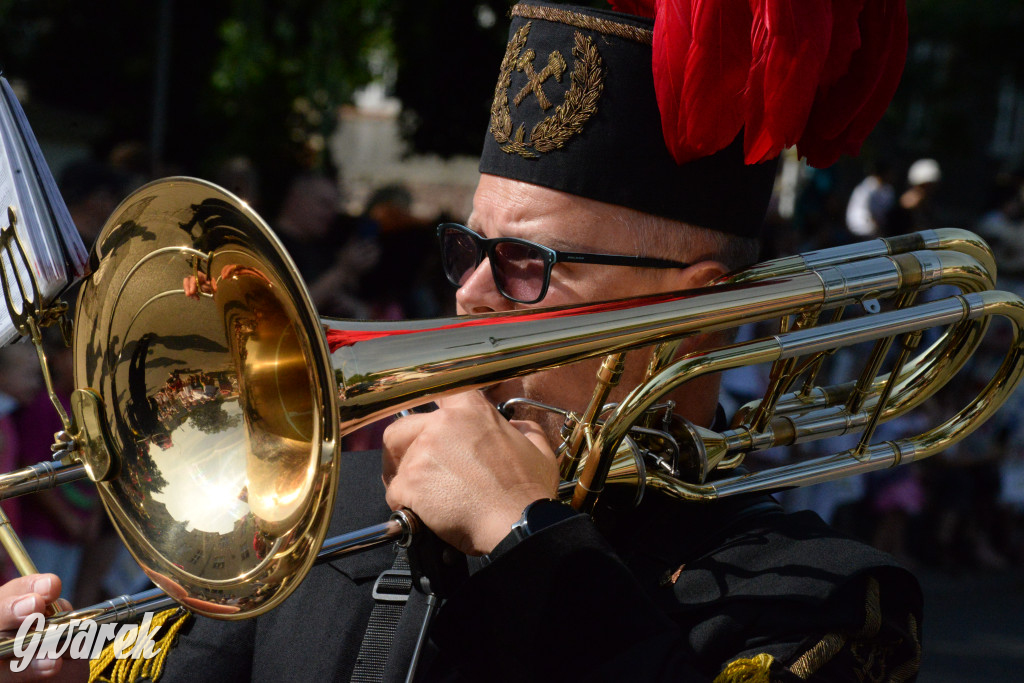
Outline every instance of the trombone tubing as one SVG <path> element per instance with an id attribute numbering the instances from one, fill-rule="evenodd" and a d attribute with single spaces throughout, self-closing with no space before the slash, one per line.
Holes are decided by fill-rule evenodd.
<path id="1" fill-rule="evenodd" d="M 68 464 L 58 461 L 42 461 L 32 465 L 0 475 L 0 501 L 53 488 L 57 486 L 88 478 L 83 464 Z"/>
<path id="2" fill-rule="evenodd" d="M 1014 294 L 991 291 L 953 297 L 901 310 L 791 333 L 690 357 L 663 371 L 648 386 L 636 388 L 616 409 L 597 438 L 594 462 L 609 462 L 632 420 L 661 396 L 697 375 L 746 364 L 745 357 L 757 355 L 759 361 L 795 357 L 815 351 L 966 320 L 1002 316 L 1013 325 L 1014 338 L 1000 367 L 976 399 L 947 421 L 918 436 L 873 445 L 857 458 L 850 451 L 768 470 L 742 475 L 704 484 L 693 484 L 668 477 L 656 477 L 647 484 L 684 500 L 703 501 L 754 491 L 765 492 L 807 485 L 923 459 L 942 451 L 964 438 L 991 416 L 1016 388 L 1024 371 L 1024 301 Z M 597 467 L 594 482 L 588 487 L 599 492 L 603 482 L 602 469 Z M 586 495 L 578 487 L 576 496 Z M 873 321 L 879 329 L 870 329 Z"/>
<path id="3" fill-rule="evenodd" d="M 782 257 L 751 266 L 725 278 L 727 282 L 747 282 L 796 273 L 868 258 L 890 256 L 921 250 L 954 251 L 968 255 L 975 259 L 994 282 L 997 273 L 996 264 L 991 249 L 985 241 L 970 231 L 954 228 L 941 228 L 887 238 L 879 238 Z"/>

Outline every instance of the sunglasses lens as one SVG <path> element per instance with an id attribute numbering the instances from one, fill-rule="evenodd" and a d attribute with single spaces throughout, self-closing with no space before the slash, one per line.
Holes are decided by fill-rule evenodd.
<path id="1" fill-rule="evenodd" d="M 543 251 L 529 245 L 513 242 L 500 242 L 495 245 L 496 258 L 493 267 L 499 288 L 507 297 L 523 302 L 533 302 L 539 299 L 542 294 L 546 269 L 546 262 Z"/>
<path id="2" fill-rule="evenodd" d="M 477 242 L 468 234 L 455 228 L 444 228 L 442 234 L 442 259 L 446 276 L 453 285 L 460 286 L 478 265 L 478 255 Z"/>

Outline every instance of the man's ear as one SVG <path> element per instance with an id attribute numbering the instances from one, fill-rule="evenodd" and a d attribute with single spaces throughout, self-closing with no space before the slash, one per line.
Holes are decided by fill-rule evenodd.
<path id="1" fill-rule="evenodd" d="M 669 271 L 671 291 L 676 291 L 707 286 L 730 271 L 728 268 L 719 261 L 711 260 L 703 260 L 684 269 L 677 269 Z"/>

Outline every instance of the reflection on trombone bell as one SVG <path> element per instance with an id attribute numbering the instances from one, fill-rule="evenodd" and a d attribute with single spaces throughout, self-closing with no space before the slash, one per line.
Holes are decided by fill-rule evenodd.
<path id="1" fill-rule="evenodd" d="M 89 473 L 122 539 L 154 583 L 199 614 L 233 620 L 264 613 L 286 597 L 315 561 L 409 537 L 419 522 L 409 513 L 324 543 L 338 478 L 338 447 L 343 433 L 438 397 L 583 359 L 607 355 L 588 408 L 579 414 L 562 411 L 564 431 L 561 495 L 580 511 L 657 494 L 694 501 L 809 484 L 929 457 L 963 438 L 994 412 L 1020 380 L 1024 305 L 1013 295 L 993 291 L 995 266 L 986 244 L 968 232 L 948 229 L 824 250 L 753 266 L 712 287 L 643 299 L 432 321 L 367 322 L 320 319 L 291 261 L 269 229 L 247 206 L 216 186 L 194 179 L 174 178 L 149 184 L 127 198 L 107 223 L 92 255 L 93 272 L 80 291 L 74 332 L 75 384 L 73 419 L 61 444 L 61 462 L 0 476 L 0 498 L 16 495 Z M 959 413 L 922 434 L 884 443 L 871 441 L 876 425 L 908 412 L 939 390 L 971 356 L 993 315 L 1010 320 L 1014 338 L 994 379 Z M 663 398 L 683 383 L 709 373 L 759 363 L 772 364 L 766 396 L 744 408 L 729 428 L 716 432 L 675 417 Z M 861 444 L 847 452 L 758 472 L 729 475 L 750 452 L 860 432 Z M 783 320 L 779 334 L 677 357 L 678 340 L 692 334 L 728 330 L 747 322 Z M 864 374 L 840 386 L 819 386 L 815 378 L 830 351 L 856 342 L 873 345 Z M 621 351 L 655 345 L 647 379 L 618 404 L 605 404 L 621 370 Z M 914 306 L 916 293 L 939 284 L 956 285 L 962 295 Z M 880 299 L 889 310 L 844 320 L 845 307 Z M 921 349 L 922 331 L 942 327 L 938 341 Z"/>

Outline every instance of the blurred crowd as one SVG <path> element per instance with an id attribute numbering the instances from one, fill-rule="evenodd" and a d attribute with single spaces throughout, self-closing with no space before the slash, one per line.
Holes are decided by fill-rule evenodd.
<path id="1" fill-rule="evenodd" d="M 898 556 L 912 566 L 929 565 L 950 571 L 1003 569 L 1024 564 L 1024 420 L 1024 392 L 1019 391 L 997 417 L 961 444 L 924 463 L 789 492 L 781 496 L 790 507 L 815 509 L 833 524 Z M 454 314 L 454 296 L 442 273 L 434 230 L 438 223 L 465 217 L 419 216 L 410 190 L 401 184 L 385 184 L 372 193 L 358 214 L 345 213 L 342 177 L 335 171 L 297 173 L 275 198 L 262 191 L 258 172 L 246 158 L 226 160 L 211 179 L 236 194 L 269 221 L 308 285 L 317 310 L 324 316 L 363 319 L 427 318 Z M 932 158 L 907 163 L 877 162 L 850 191 L 840 191 L 829 172 L 804 168 L 791 216 L 771 215 L 766 258 L 861 240 L 947 226 L 947 209 L 942 202 L 942 167 Z M 93 485 L 83 483 L 3 502 L 2 506 L 40 570 L 56 572 L 65 579 L 65 595 L 80 606 L 139 589 L 146 581 L 121 546 L 100 505 Z M 18 344 L 0 350 L 0 465 L 4 472 L 47 458 L 60 421 L 42 381 L 33 346 Z M 124 144 L 104 160 L 86 159 L 67 165 L 58 183 L 86 244 L 90 245 L 119 201 L 149 178 L 144 149 Z M 1024 293 L 1024 168 L 995 178 L 991 206 L 966 227 L 982 234 L 993 247 L 999 265 L 999 287 Z M 928 429 L 961 408 L 991 376 L 1006 347 L 1008 331 L 994 325 L 978 353 L 955 379 L 956 390 L 942 390 L 915 411 L 878 429 L 876 441 Z M 766 382 L 766 368 L 727 372 L 724 384 L 727 413 L 758 397 Z M 48 338 L 46 344 L 57 395 L 65 402 L 73 387 L 70 352 L 60 341 Z M 853 347 L 835 354 L 819 378 L 839 382 L 855 379 L 869 348 Z M 754 465 L 845 450 L 856 445 L 856 438 L 841 437 L 759 457 Z M 346 450 L 378 447 L 385 423 L 377 423 L 345 437 Z M 13 575 L 13 566 L 3 563 L 5 578 Z M 936 291 L 925 296 L 945 296 L 950 292 Z"/>

